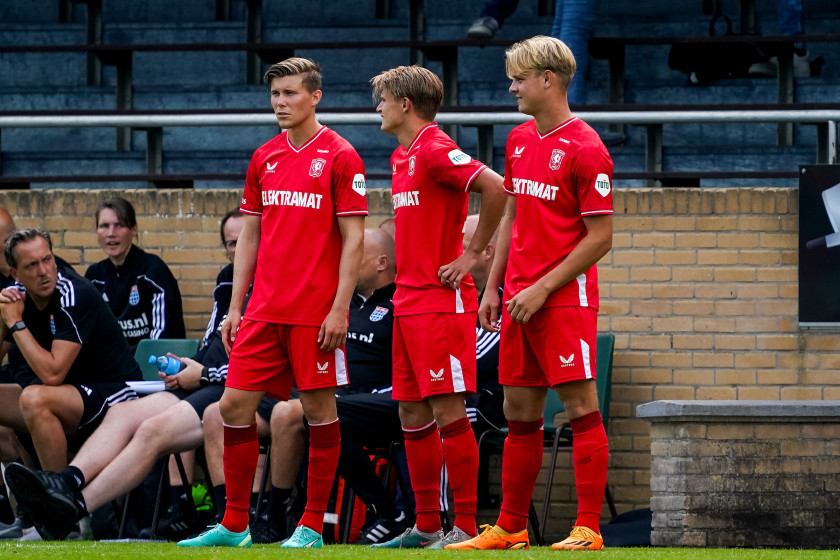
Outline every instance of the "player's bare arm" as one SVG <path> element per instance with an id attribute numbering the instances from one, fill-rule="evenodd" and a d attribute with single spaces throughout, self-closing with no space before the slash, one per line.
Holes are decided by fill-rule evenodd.
<path id="1" fill-rule="evenodd" d="M 234 274 L 231 300 L 227 316 L 221 328 L 222 341 L 228 354 L 230 354 L 241 320 L 241 311 L 245 296 L 254 278 L 257 258 L 261 236 L 261 216 L 245 214 L 244 219 L 244 225 L 237 242 L 237 248 L 234 263 Z"/>
<path id="2" fill-rule="evenodd" d="M 358 276 L 363 253 L 364 235 L 364 216 L 342 216 L 337 218 L 342 237 L 342 249 L 339 267 L 339 280 L 333 305 L 319 330 L 318 340 L 321 350 L 327 352 L 335 350 L 345 343 L 347 331 L 347 319 L 350 303 Z"/>
<path id="3" fill-rule="evenodd" d="M 461 280 L 477 262 L 495 232 L 504 211 L 507 196 L 503 188 L 503 178 L 490 169 L 486 167 L 474 180 L 471 190 L 481 194 L 481 208 L 479 214 L 479 221 L 474 235 L 469 245 L 462 255 L 453 261 L 441 267 L 438 272 L 438 276 L 442 284 L 448 285 L 453 289 L 458 289 Z"/>
<path id="4" fill-rule="evenodd" d="M 44 385 L 51 386 L 61 385 L 81 349 L 81 344 L 62 340 L 53 340 L 50 350 L 43 349 L 28 329 L 23 329 L 14 334 L 14 340 L 28 364 Z M 0 318 L 7 329 L 16 322 L 21 321 L 24 305 L 24 298 L 12 302 L 0 304 Z"/>
<path id="5" fill-rule="evenodd" d="M 562 262 L 531 286 L 521 291 L 507 302 L 508 310 L 513 320 L 520 323 L 527 323 L 536 311 L 540 309 L 549 295 L 587 270 L 608 252 L 612 246 L 612 214 L 582 217 L 587 230 L 587 234 Z"/>
<path id="6" fill-rule="evenodd" d="M 513 223 L 516 216 L 516 197 L 509 195 L 505 208 L 505 212 L 502 218 L 496 246 L 496 254 L 483 295 L 478 314 L 480 323 L 483 329 L 489 332 L 500 332 L 499 319 L 500 299 L 498 293 L 499 287 L 503 285 L 509 254 Z"/>

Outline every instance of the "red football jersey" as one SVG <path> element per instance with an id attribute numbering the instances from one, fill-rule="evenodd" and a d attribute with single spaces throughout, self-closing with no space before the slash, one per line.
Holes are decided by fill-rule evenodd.
<path id="1" fill-rule="evenodd" d="M 337 289 L 342 242 L 337 217 L 352 215 L 367 215 L 364 168 L 362 161 L 352 146 L 335 132 L 323 126 L 304 146 L 295 149 L 284 132 L 260 147 L 253 155 L 248 169 L 241 209 L 243 213 L 261 216 L 261 236 L 253 291 L 246 314 L 250 320 L 286 324 L 320 326 L 332 306 Z"/>
<path id="2" fill-rule="evenodd" d="M 440 267 L 453 261 L 462 253 L 463 226 L 468 212 L 468 193 L 473 180 L 487 167 L 463 152 L 436 124 L 432 123 L 421 129 L 407 150 L 400 145 L 392 155 L 392 200 L 395 212 L 397 273 L 394 299 L 395 316 L 437 312 L 459 313 L 478 310 L 474 283 L 469 275 L 463 279 L 458 290 L 442 285 L 437 275 Z"/>
<path id="3" fill-rule="evenodd" d="M 582 217 L 613 213 L 612 186 L 613 164 L 608 152 L 595 131 L 576 116 L 544 135 L 538 133 L 534 119 L 515 128 L 509 135 L 506 146 L 505 190 L 516 197 L 516 211 L 504 287 L 506 300 L 535 283 L 558 265 L 577 245 L 587 232 Z M 542 307 L 575 306 L 598 308 L 597 266 L 593 265 L 589 270 L 551 294 Z"/>

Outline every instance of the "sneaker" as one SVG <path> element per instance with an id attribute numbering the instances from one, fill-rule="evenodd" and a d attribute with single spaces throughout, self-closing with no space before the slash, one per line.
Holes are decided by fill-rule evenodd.
<path id="1" fill-rule="evenodd" d="M 397 536 L 402 534 L 407 528 L 405 521 L 406 517 L 405 512 L 400 512 L 400 516 L 395 519 L 380 517 L 375 520 L 362 530 L 361 534 L 356 544 L 363 545 L 370 545 L 390 540 Z"/>
<path id="2" fill-rule="evenodd" d="M 18 463 L 12 463 L 7 468 L 5 473 L 8 485 L 17 498 L 23 511 L 32 521 L 39 534 L 46 540 L 63 540 L 75 529 L 77 521 L 88 514 L 84 506 L 84 501 L 79 491 L 69 487 L 58 473 L 47 471 L 36 471 Z"/>
<path id="3" fill-rule="evenodd" d="M 430 534 L 418 531 L 416 525 L 407 530 L 402 534 L 388 541 L 370 545 L 371 548 L 424 548 L 442 539 L 444 535 L 442 529 Z"/>
<path id="4" fill-rule="evenodd" d="M 425 548 L 430 549 L 444 549 L 446 545 L 460 543 L 471 539 L 472 537 L 456 526 L 446 535 L 446 536 Z"/>
<path id="5" fill-rule="evenodd" d="M 9 539 L 20 539 L 23 535 L 23 521 L 19 518 L 10 524 L 0 523 L 0 539 L 4 540 Z"/>
<path id="6" fill-rule="evenodd" d="M 467 36 L 472 39 L 493 39 L 499 28 L 498 22 L 494 17 L 484 16 L 473 21 L 467 32 Z"/>
<path id="7" fill-rule="evenodd" d="M 508 533 L 496 525 L 492 526 L 483 524 L 480 528 L 484 529 L 478 536 L 458 543 L 447 544 L 445 548 L 451 550 L 480 550 L 503 549 L 529 549 L 529 542 L 527 529 L 521 531 L 516 533 Z"/>
<path id="8" fill-rule="evenodd" d="M 176 546 L 189 547 L 251 547 L 252 541 L 248 526 L 243 532 L 237 533 L 229 531 L 219 523 L 208 530 L 193 538 L 184 540 L 178 542 Z"/>
<path id="9" fill-rule="evenodd" d="M 42 541 L 44 540 L 36 528 L 32 527 L 32 528 L 21 536 L 19 541 L 29 542 L 27 541 Z"/>
<path id="10" fill-rule="evenodd" d="M 158 521 L 155 533 L 155 538 L 171 541 L 179 541 L 195 535 L 199 532 L 199 528 L 194 518 L 187 509 L 190 506 L 182 500 L 178 500 L 169 507 L 165 513 Z M 152 537 L 151 528 L 145 528 L 140 531 L 139 537 L 147 539 Z"/>
<path id="11" fill-rule="evenodd" d="M 309 528 L 302 525 L 298 525 L 294 532 L 281 546 L 287 548 L 323 548 L 323 540 L 322 535 Z"/>
<path id="12" fill-rule="evenodd" d="M 259 544 L 266 544 L 279 543 L 288 537 L 288 533 L 277 525 L 272 517 L 267 513 L 262 513 L 259 517 L 255 518 L 251 527 L 251 531 L 253 542 Z"/>
<path id="13" fill-rule="evenodd" d="M 564 540 L 560 542 L 552 544 L 551 548 L 555 550 L 599 550 L 603 548 L 603 540 L 602 536 L 589 528 L 584 526 L 575 526 L 572 530 L 570 536 Z"/>

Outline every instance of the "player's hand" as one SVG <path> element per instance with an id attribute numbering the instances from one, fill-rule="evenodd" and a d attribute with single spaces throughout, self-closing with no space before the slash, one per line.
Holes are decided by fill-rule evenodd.
<path id="1" fill-rule="evenodd" d="M 485 331 L 492 332 L 500 332 L 499 317 L 500 303 L 500 299 L 498 294 L 498 290 L 485 290 L 479 310 L 478 315 L 481 326 Z"/>
<path id="2" fill-rule="evenodd" d="M 25 294 L 20 293 L 15 289 L 7 289 L 2 292 L 9 295 L 0 301 L 0 317 L 6 326 L 10 327 L 15 323 L 22 320 L 22 316 L 24 308 Z"/>
<path id="3" fill-rule="evenodd" d="M 20 292 L 17 288 L 13 287 L 7 287 L 7 288 L 0 290 L 0 304 L 12 303 L 16 301 L 21 300 L 25 298 L 25 293 Z"/>
<path id="4" fill-rule="evenodd" d="M 549 294 L 539 283 L 537 283 L 517 293 L 516 296 L 505 302 L 512 319 L 517 323 L 526 324 L 530 319 L 543 305 Z"/>
<path id="5" fill-rule="evenodd" d="M 479 260 L 479 255 L 471 252 L 467 251 L 450 263 L 439 268 L 438 276 L 442 284 L 446 285 L 455 290 L 459 288 L 461 280 L 469 273 L 472 268 Z"/>
<path id="6" fill-rule="evenodd" d="M 223 344 L 228 355 L 230 355 L 241 321 L 241 312 L 234 310 L 231 307 L 221 327 L 221 335 Z"/>
<path id="7" fill-rule="evenodd" d="M 320 327 L 317 343 L 322 351 L 329 352 L 333 351 L 344 345 L 346 339 L 347 329 L 347 312 L 339 310 L 331 310 Z"/>

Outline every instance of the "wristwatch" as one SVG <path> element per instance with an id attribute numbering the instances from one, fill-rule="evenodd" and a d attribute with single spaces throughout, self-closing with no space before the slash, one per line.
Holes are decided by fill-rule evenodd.
<path id="1" fill-rule="evenodd" d="M 199 385 L 202 387 L 206 387 L 210 385 L 209 371 L 209 367 L 205 366 L 202 368 L 201 375 L 199 381 Z"/>
<path id="2" fill-rule="evenodd" d="M 10 334 L 14 334 L 14 333 L 19 331 L 24 330 L 28 327 L 26 325 L 23 321 L 16 321 L 12 326 L 8 328 Z"/>

